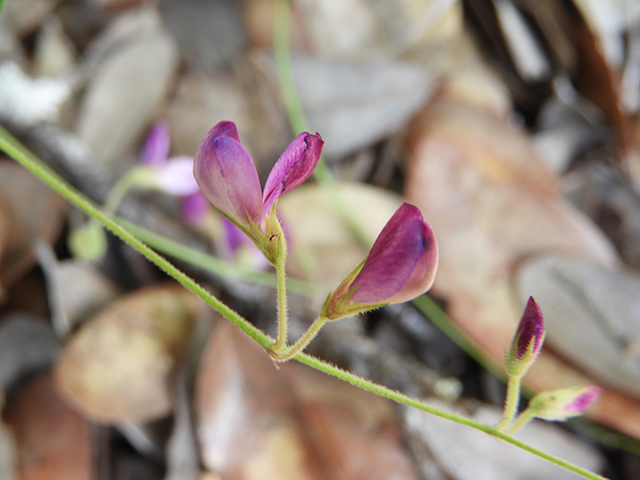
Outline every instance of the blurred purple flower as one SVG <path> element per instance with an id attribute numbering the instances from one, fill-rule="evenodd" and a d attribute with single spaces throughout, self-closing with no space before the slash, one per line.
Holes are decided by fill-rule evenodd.
<path id="1" fill-rule="evenodd" d="M 164 122 L 157 122 L 152 128 L 147 136 L 141 152 L 141 159 L 143 164 L 152 167 L 165 165 L 169 154 L 170 140 L 168 129 Z"/>
<path id="2" fill-rule="evenodd" d="M 204 197 L 193 175 L 193 158 L 185 156 L 168 157 L 170 142 L 169 132 L 166 124 L 159 122 L 153 126 L 145 141 L 141 153 L 141 160 L 144 166 L 143 175 L 143 184 L 173 196 L 182 197 L 181 211 L 184 219 L 194 225 L 207 211 L 208 203 Z"/>
<path id="3" fill-rule="evenodd" d="M 319 159 L 323 143 L 319 134 L 302 133 L 295 138 L 276 163 L 268 177 L 263 195 L 255 166 L 249 154 L 240 142 L 236 126 L 233 122 L 222 121 L 212 128 L 201 143 L 197 151 L 194 162 L 194 175 L 201 189 L 210 202 L 241 229 L 247 233 L 255 230 L 255 226 L 260 226 L 265 231 L 265 219 L 272 214 L 272 210 L 278 198 L 298 186 L 307 179 L 315 168 Z"/>
<path id="4" fill-rule="evenodd" d="M 376 240 L 368 256 L 340 285 L 325 301 L 322 314 L 329 320 L 334 320 L 389 304 L 405 302 L 425 293 L 433 284 L 438 262 L 438 248 L 435 236 L 430 226 L 423 218 L 418 208 L 405 202 L 389 220 Z"/>

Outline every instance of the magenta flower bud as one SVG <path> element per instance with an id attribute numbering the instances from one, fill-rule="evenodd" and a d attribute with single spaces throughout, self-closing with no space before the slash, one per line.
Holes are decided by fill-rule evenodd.
<path id="1" fill-rule="evenodd" d="M 438 262 L 438 248 L 435 236 L 430 226 L 423 218 L 418 208 L 405 202 L 389 220 L 376 240 L 368 256 L 340 285 L 326 300 L 321 313 L 329 320 L 336 320 L 385 305 L 408 301 L 426 292 L 433 284 Z"/>
<path id="2" fill-rule="evenodd" d="M 540 308 L 531 296 L 528 301 L 509 350 L 505 356 L 505 361 L 508 374 L 519 377 L 523 376 L 535 360 L 541 349 L 545 335 L 543 315 Z"/>
<path id="3" fill-rule="evenodd" d="M 169 153 L 170 139 L 168 129 L 165 123 L 159 122 L 153 126 L 144 143 L 141 154 L 141 159 L 143 164 L 151 167 L 163 165 L 166 161 Z"/>
<path id="4" fill-rule="evenodd" d="M 263 198 L 263 217 L 270 213 L 272 207 L 281 196 L 299 186 L 312 174 L 318 163 L 324 142 L 319 134 L 311 135 L 307 133 L 300 133 L 283 153 L 272 169 L 266 183 Z"/>
<path id="5" fill-rule="evenodd" d="M 597 400 L 602 392 L 602 388 L 592 385 L 590 386 L 580 386 L 546 392 L 542 392 L 535 396 L 531 401 L 528 408 L 534 416 L 548 420 L 557 421 L 561 421 L 571 417 L 580 415 Z"/>
<path id="6" fill-rule="evenodd" d="M 262 216 L 262 209 L 261 188 L 257 172 L 249 154 L 240 142 L 236 126 L 231 122 L 224 121 L 219 123 L 210 130 L 198 148 L 194 161 L 194 175 L 202 191 L 212 204 L 237 225 L 245 230 L 251 230 L 252 224 L 259 224 Z"/>
<path id="7" fill-rule="evenodd" d="M 307 133 L 300 134 L 288 147 L 274 166 L 268 178 L 263 196 L 257 172 L 249 154 L 240 142 L 236 126 L 232 122 L 224 121 L 214 126 L 201 143 L 197 151 L 194 162 L 194 175 L 202 191 L 212 204 L 245 233 L 273 264 L 278 259 L 283 260 L 285 249 L 281 228 L 275 215 L 270 215 L 275 204 L 280 197 L 306 180 L 315 168 L 319 159 L 323 143 L 319 134 L 312 135 Z M 272 238 L 281 238 L 273 243 Z"/>

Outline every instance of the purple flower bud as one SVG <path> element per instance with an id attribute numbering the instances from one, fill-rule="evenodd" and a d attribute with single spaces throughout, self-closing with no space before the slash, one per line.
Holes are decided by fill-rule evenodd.
<path id="1" fill-rule="evenodd" d="M 199 187 L 193 175 L 193 158 L 185 156 L 171 158 L 163 165 L 154 169 L 155 186 L 160 190 L 171 195 L 183 197 L 196 193 L 200 191 Z"/>
<path id="2" fill-rule="evenodd" d="M 212 204 L 237 225 L 247 232 L 253 230 L 255 225 L 261 225 L 262 221 L 270 212 L 277 199 L 300 184 L 309 177 L 318 162 L 323 143 L 319 135 L 300 134 L 285 151 L 275 165 L 267 181 L 264 199 L 255 167 L 248 153 L 240 143 L 236 127 L 232 122 L 222 121 L 212 128 L 200 145 L 195 156 L 194 174 L 203 192 Z M 254 241 L 258 238 L 253 234 Z M 263 232 L 266 226 L 262 225 Z"/>
<path id="3" fill-rule="evenodd" d="M 281 196 L 297 187 L 307 179 L 317 166 L 324 142 L 319 134 L 312 135 L 305 132 L 298 135 L 283 153 L 272 169 L 266 183 L 263 198 L 263 217 L 268 214 L 275 203 Z"/>
<path id="4" fill-rule="evenodd" d="M 163 165 L 167 160 L 169 152 L 170 139 L 168 129 L 165 123 L 159 122 L 152 128 L 146 139 L 142 149 L 141 156 L 142 163 L 148 166 L 154 167 Z"/>
<path id="5" fill-rule="evenodd" d="M 438 248 L 434 233 L 428 223 L 424 221 L 419 209 L 414 206 L 404 203 L 387 223 L 378 237 L 365 261 L 355 269 L 327 299 L 323 308 L 323 315 L 330 320 L 335 320 L 387 304 L 400 303 L 414 298 L 426 292 L 433 284 L 438 262 Z"/>
<path id="6" fill-rule="evenodd" d="M 541 310 L 533 298 L 530 296 L 510 347 L 505 356 L 505 361 L 507 372 L 510 376 L 522 377 L 534 362 L 541 349 L 544 338 L 546 334 L 544 327 L 543 315 Z"/>
<path id="7" fill-rule="evenodd" d="M 532 352 L 534 357 L 538 354 L 542 345 L 544 334 L 544 324 L 542 311 L 533 298 L 531 296 L 528 301 L 514 338 L 514 342 L 516 342 L 516 347 L 515 358 L 519 360 L 523 357 L 529 348 L 531 343 L 533 342 Z"/>
<path id="8" fill-rule="evenodd" d="M 412 205 L 404 203 L 389 220 L 376 240 L 361 270 L 353 282 L 356 289 L 350 300 L 363 303 L 402 303 L 426 292 L 433 283 L 437 267 L 438 251 L 436 240 L 431 227 L 425 222 L 419 209 Z"/>
<path id="9" fill-rule="evenodd" d="M 212 204 L 235 223 L 247 229 L 251 229 L 251 222 L 259 225 L 262 215 L 262 208 L 261 189 L 258 175 L 250 155 L 241 144 L 235 124 L 227 121 L 223 121 L 214 126 L 205 137 L 197 149 L 194 161 L 194 175 L 202 191 Z"/>
<path id="10" fill-rule="evenodd" d="M 592 386 L 580 386 L 545 392 L 541 392 L 532 399 L 528 408 L 537 417 L 549 420 L 564 420 L 581 414 L 598 399 L 603 390 L 599 387 L 591 385 Z"/>

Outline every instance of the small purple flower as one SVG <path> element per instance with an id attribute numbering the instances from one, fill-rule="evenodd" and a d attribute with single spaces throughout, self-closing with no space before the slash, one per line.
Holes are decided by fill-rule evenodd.
<path id="1" fill-rule="evenodd" d="M 193 174 L 193 157 L 183 156 L 168 157 L 170 141 L 167 125 L 159 121 L 151 130 L 146 139 L 141 152 L 141 159 L 143 166 L 138 169 L 136 173 L 140 185 L 156 189 L 168 194 L 182 198 L 181 210 L 184 218 L 189 223 L 194 224 L 205 215 L 208 203 L 202 194 Z"/>
<path id="2" fill-rule="evenodd" d="M 537 417 L 549 420 L 564 420 L 568 418 L 580 415 L 598 399 L 602 392 L 602 388 L 591 385 L 589 386 L 580 386 L 546 392 L 541 392 L 532 399 L 528 408 Z"/>
<path id="3" fill-rule="evenodd" d="M 194 164 L 194 175 L 202 191 L 212 204 L 247 234 L 255 231 L 255 226 L 259 226 L 264 233 L 266 220 L 271 214 L 273 206 L 281 196 L 298 186 L 307 179 L 315 168 L 319 159 L 323 143 L 320 134 L 302 133 L 295 138 L 276 163 L 268 177 L 263 196 L 256 168 L 249 154 L 240 142 L 236 126 L 233 122 L 222 121 L 212 128 L 201 143 L 196 154 Z M 255 242 L 257 235 L 250 235 Z"/>
<path id="4" fill-rule="evenodd" d="M 155 186 L 160 190 L 170 195 L 184 197 L 200 192 L 199 187 L 193 175 L 193 158 L 185 156 L 178 156 L 167 159 L 165 163 L 153 168 L 156 170 L 155 177 Z"/>
<path id="5" fill-rule="evenodd" d="M 418 208 L 405 202 L 389 220 L 376 240 L 368 256 L 340 285 L 325 301 L 322 313 L 328 320 L 336 320 L 385 305 L 408 301 L 426 292 L 433 285 L 438 261 L 438 248 L 435 236 L 430 226 L 423 218 Z"/>
<path id="6" fill-rule="evenodd" d="M 151 167 L 164 165 L 166 162 L 169 154 L 170 140 L 168 129 L 165 123 L 159 122 L 153 126 L 146 139 L 141 152 L 141 159 L 143 164 Z"/>
<path id="7" fill-rule="evenodd" d="M 543 315 L 540 308 L 531 296 L 528 301 L 510 347 L 505 356 L 505 362 L 508 374 L 511 376 L 522 377 L 534 362 L 542 347 L 545 335 Z"/>

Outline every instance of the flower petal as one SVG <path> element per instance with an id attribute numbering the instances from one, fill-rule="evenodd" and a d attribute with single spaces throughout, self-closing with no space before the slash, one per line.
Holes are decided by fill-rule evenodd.
<path id="1" fill-rule="evenodd" d="M 544 335 L 544 324 L 542 311 L 533 298 L 531 296 L 528 301 L 514 338 L 517 342 L 515 354 L 517 360 L 522 358 L 529 348 L 531 342 L 534 342 L 532 353 L 534 357 L 538 354 L 541 348 Z"/>
<path id="2" fill-rule="evenodd" d="M 211 204 L 201 191 L 198 188 L 198 191 L 183 198 L 181 205 L 181 214 L 183 219 L 188 223 L 194 225 L 203 217 L 209 208 L 211 208 Z"/>
<path id="3" fill-rule="evenodd" d="M 438 251 L 437 243 L 431 227 L 426 223 L 417 207 L 404 203 L 396 212 L 386 225 L 376 240 L 361 270 L 352 283 L 358 287 L 350 299 L 355 302 L 368 303 L 400 303 L 411 299 L 427 291 L 432 285 L 437 267 Z"/>
<path id="4" fill-rule="evenodd" d="M 298 135 L 282 154 L 274 166 L 266 182 L 263 200 L 263 217 L 267 215 L 278 198 L 300 185 L 309 177 L 317 165 L 324 143 L 319 133 L 312 135 L 305 132 Z"/>
<path id="5" fill-rule="evenodd" d="M 259 224 L 262 211 L 261 190 L 258 175 L 252 160 L 245 148 L 241 145 L 235 124 L 225 121 L 219 123 L 211 129 L 198 148 L 194 161 L 194 175 L 203 193 L 215 207 L 235 222 L 248 228 L 250 225 L 248 217 L 252 219 L 254 223 Z"/>
<path id="6" fill-rule="evenodd" d="M 165 123 L 159 122 L 153 126 L 151 130 L 147 136 L 141 152 L 141 159 L 142 163 L 148 166 L 159 166 L 164 165 L 167 160 L 169 152 L 170 140 L 168 129 Z"/>
<path id="7" fill-rule="evenodd" d="M 194 177 L 193 170 L 193 158 L 186 156 L 180 156 L 169 159 L 166 164 L 158 168 L 155 177 L 156 187 L 166 193 L 176 196 L 186 196 L 201 191 Z"/>

